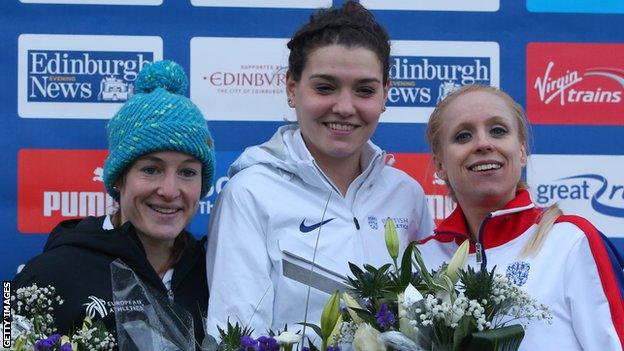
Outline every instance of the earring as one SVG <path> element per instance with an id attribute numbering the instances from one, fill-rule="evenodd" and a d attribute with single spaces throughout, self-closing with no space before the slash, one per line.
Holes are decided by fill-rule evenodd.
<path id="1" fill-rule="evenodd" d="M 114 191 L 119 192 L 119 189 L 115 184 L 112 188 Z"/>
<path id="2" fill-rule="evenodd" d="M 288 98 L 287 101 L 288 106 L 291 108 L 295 107 L 294 106 L 293 102 L 291 98 Z"/>
<path id="3" fill-rule="evenodd" d="M 387 106 L 383 105 L 381 111 L 382 113 L 386 111 L 386 107 Z"/>

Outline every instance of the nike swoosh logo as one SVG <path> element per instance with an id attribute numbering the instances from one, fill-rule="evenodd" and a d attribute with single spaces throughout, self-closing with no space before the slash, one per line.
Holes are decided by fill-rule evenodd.
<path id="1" fill-rule="evenodd" d="M 306 221 L 305 217 L 304 219 L 301 223 L 299 229 L 302 233 L 307 233 L 313 231 L 317 229 L 321 226 L 335 219 L 336 218 L 331 218 L 327 220 L 308 226 L 305 225 L 305 219 Z"/>

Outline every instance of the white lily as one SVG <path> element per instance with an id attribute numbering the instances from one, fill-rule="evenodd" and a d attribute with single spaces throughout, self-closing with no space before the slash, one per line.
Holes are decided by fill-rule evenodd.
<path id="1" fill-rule="evenodd" d="M 446 269 L 445 273 L 450 279 L 453 285 L 455 285 L 459 279 L 459 269 L 463 269 L 466 264 L 469 252 L 469 240 L 465 240 L 458 248 L 454 254 Z"/>

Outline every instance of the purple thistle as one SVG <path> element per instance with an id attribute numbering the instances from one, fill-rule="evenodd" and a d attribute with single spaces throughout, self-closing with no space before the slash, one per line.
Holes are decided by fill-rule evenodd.
<path id="1" fill-rule="evenodd" d="M 303 347 L 301 351 L 310 351 L 309 347 Z"/>
<path id="2" fill-rule="evenodd" d="M 68 342 L 64 343 L 60 348 L 59 351 L 73 351 L 71 344 Z"/>
<path id="3" fill-rule="evenodd" d="M 393 326 L 396 321 L 396 319 L 393 313 L 389 310 L 388 305 L 384 303 L 385 304 L 381 304 L 379 311 L 375 314 L 377 325 L 378 323 L 379 327 L 385 330 Z"/>
<path id="4" fill-rule="evenodd" d="M 337 345 L 335 346 L 328 346 L 326 350 L 327 351 L 341 351 L 341 348 Z"/>

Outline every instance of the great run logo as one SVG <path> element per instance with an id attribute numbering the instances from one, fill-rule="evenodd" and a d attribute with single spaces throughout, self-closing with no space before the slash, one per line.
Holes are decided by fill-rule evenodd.
<path id="1" fill-rule="evenodd" d="M 563 200 L 572 201 L 582 201 L 589 202 L 593 210 L 600 214 L 624 219 L 624 184 L 610 184 L 608 179 L 604 176 L 599 174 L 580 174 L 554 180 L 552 183 L 536 185 L 536 200 L 538 204 L 545 205 Z M 598 186 L 590 187 L 592 182 Z"/>
<path id="2" fill-rule="evenodd" d="M 607 235 L 624 237 L 624 175 L 620 167 L 624 162 L 624 157 L 617 155 L 547 155 L 539 154 L 530 156 L 526 171 L 527 181 L 534 201 L 541 206 L 547 206 L 557 203 L 566 214 L 578 214 L 587 218 Z"/>
<path id="3" fill-rule="evenodd" d="M 390 75 L 392 79 L 388 95 L 388 106 L 421 106 L 434 107 L 440 101 L 454 90 L 464 85 L 471 84 L 491 85 L 491 63 L 489 57 L 433 57 L 411 56 L 394 56 L 391 61 Z"/>
<path id="4" fill-rule="evenodd" d="M 124 102 L 134 95 L 134 82 L 138 73 L 145 64 L 153 61 L 153 53 L 149 52 L 55 51 L 41 50 L 29 50 L 27 54 L 28 62 L 28 102 Z"/>
<path id="5" fill-rule="evenodd" d="M 624 124 L 624 55 L 624 44 L 574 43 L 530 43 L 527 47 L 527 116 L 532 123 L 559 124 L 620 125 Z"/>
<path id="6" fill-rule="evenodd" d="M 162 39 L 158 37 L 55 35 L 22 34 L 18 41 L 18 113 L 20 117 L 55 118 L 111 118 L 123 103 L 134 95 L 134 82 L 139 72 L 146 63 L 162 59 Z"/>

